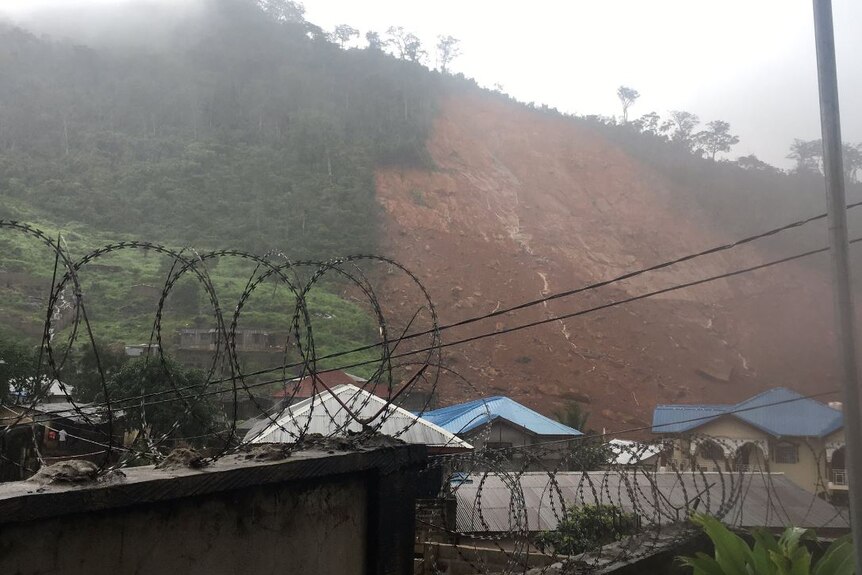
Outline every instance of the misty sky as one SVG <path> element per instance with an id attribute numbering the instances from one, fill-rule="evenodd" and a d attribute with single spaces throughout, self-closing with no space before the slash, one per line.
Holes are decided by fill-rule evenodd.
<path id="1" fill-rule="evenodd" d="M 638 89 L 642 95 L 629 116 L 655 111 L 663 115 L 675 108 L 697 113 L 704 122 L 715 119 L 728 120 L 741 139 L 732 156 L 754 153 L 774 165 L 789 166 L 785 156 L 793 138 L 819 138 L 819 119 L 811 0 L 729 0 L 719 1 L 670 0 L 534 1 L 458 0 L 305 0 L 307 19 L 327 29 L 346 22 L 362 30 L 384 31 L 389 25 L 402 25 L 431 45 L 438 34 L 450 34 L 461 39 L 463 56 L 451 67 L 489 87 L 498 83 L 519 100 L 540 102 L 577 114 L 620 114 L 615 91 L 621 83 Z M 862 142 L 862 3 L 857 0 L 834 0 L 844 141 Z M 40 9 L 118 3 L 123 0 L 0 0 L 0 10 L 38 23 Z M 173 7 L 185 0 L 159 0 Z"/>

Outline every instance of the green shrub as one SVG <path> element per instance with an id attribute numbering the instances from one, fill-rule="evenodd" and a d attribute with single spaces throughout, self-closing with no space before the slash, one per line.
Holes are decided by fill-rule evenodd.
<path id="1" fill-rule="evenodd" d="M 543 532 L 535 538 L 535 544 L 541 551 L 552 550 L 555 554 L 574 555 L 620 540 L 625 536 L 635 532 L 638 526 L 638 517 L 634 514 L 625 512 L 613 505 L 587 505 L 570 508 L 559 522 L 556 530 Z"/>
<path id="2" fill-rule="evenodd" d="M 786 529 L 778 540 L 764 528 L 752 531 L 754 546 L 750 547 L 742 538 L 732 532 L 718 520 L 706 515 L 694 515 L 691 521 L 702 527 L 714 544 L 714 558 L 700 551 L 693 557 L 679 557 L 680 562 L 693 569 L 694 575 L 734 575 L 738 574 L 759 575 L 854 575 L 853 548 L 850 535 L 835 540 L 817 562 L 812 565 L 812 554 L 801 542 L 814 537 L 812 530 L 791 527 Z"/>

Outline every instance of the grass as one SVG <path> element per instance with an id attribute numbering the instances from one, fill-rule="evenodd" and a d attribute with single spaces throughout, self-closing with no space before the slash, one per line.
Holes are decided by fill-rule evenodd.
<path id="1" fill-rule="evenodd" d="M 171 257 L 140 249 L 123 249 L 100 256 L 82 268 L 78 277 L 94 334 L 99 342 L 107 344 L 129 344 L 149 341 L 159 298 L 172 261 Z M 53 252 L 38 239 L 13 230 L 0 228 L 0 320 L 32 339 L 38 337 L 45 314 L 54 261 Z M 376 323 L 367 308 L 338 296 L 339 286 L 332 282 L 321 282 L 309 290 L 305 302 L 311 320 L 316 352 L 320 356 L 377 342 L 379 336 Z M 161 331 L 167 347 L 177 341 L 177 331 L 184 327 L 215 327 L 216 322 L 212 306 L 204 288 L 190 271 L 177 283 L 166 301 Z M 262 329 L 286 335 L 290 332 L 297 304 L 296 295 L 287 287 L 271 278 L 253 292 L 243 307 L 237 329 Z M 263 272 L 253 261 L 225 257 L 207 261 L 207 267 L 226 325 L 233 321 L 235 307 L 250 278 Z M 135 238 L 97 232 L 73 223 L 61 226 L 40 223 L 34 225 L 53 239 L 62 234 L 62 244 L 73 260 L 101 246 Z M 375 358 L 374 352 L 364 352 L 320 363 L 321 369 Z M 71 326 L 61 324 L 58 334 L 61 338 L 68 336 Z M 352 370 L 359 375 L 370 375 L 373 366 Z"/>

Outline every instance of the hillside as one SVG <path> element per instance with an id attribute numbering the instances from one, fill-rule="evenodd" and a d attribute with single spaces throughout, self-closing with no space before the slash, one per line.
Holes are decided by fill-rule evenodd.
<path id="1" fill-rule="evenodd" d="M 424 165 L 424 143 L 433 108 L 436 78 L 426 70 L 373 50 L 344 51 L 324 38 L 321 30 L 300 18 L 278 18 L 245 0 L 208 0 L 199 4 L 192 19 L 159 29 L 156 41 L 87 45 L 66 38 L 42 36 L 0 21 L 0 219 L 25 221 L 54 236 L 61 233 L 72 259 L 112 242 L 136 240 L 195 250 L 235 249 L 299 261 L 323 261 L 340 256 L 378 251 L 379 214 L 374 191 L 374 169 L 382 164 Z M 149 339 L 159 292 L 172 261 L 138 250 L 110 253 L 82 271 L 81 280 L 100 342 L 140 343 Z M 52 254 L 15 232 L 0 231 L 0 332 L 38 338 L 53 264 Z M 319 354 L 374 342 L 377 330 L 367 306 L 339 298 L 344 283 L 337 280 L 318 283 L 308 313 L 322 318 L 315 327 Z M 214 324 L 203 292 L 192 283 L 170 299 L 165 326 L 169 336 L 179 327 L 209 327 Z M 256 297 L 240 326 L 287 333 L 294 309 L 290 300 Z M 231 310 L 255 266 L 221 257 L 209 263 L 222 302 Z M 145 38 L 147 29 L 133 32 Z"/>
<path id="2" fill-rule="evenodd" d="M 637 269 L 822 211 L 822 184 L 812 174 L 792 175 L 699 158 L 665 138 L 590 118 L 576 118 L 522 104 L 372 47 L 343 49 L 300 16 L 276 17 L 245 0 L 207 0 L 194 20 L 160 31 L 158 45 L 112 48 L 43 37 L 0 23 L 0 219 L 20 219 L 62 236 L 73 258 L 111 242 L 140 239 L 199 251 L 233 248 L 302 261 L 374 252 L 392 257 L 417 273 L 429 290 L 445 324 Z M 440 396 L 443 403 L 492 394 L 507 394 L 548 414 L 573 400 L 587 404 L 591 427 L 615 429 L 646 424 L 655 403 L 735 401 L 780 384 L 807 392 L 835 387 L 830 331 L 831 303 L 827 271 L 821 258 L 737 277 L 576 318 L 447 349 Z M 126 251 L 107 254 L 81 275 L 97 337 L 109 343 L 147 341 L 159 292 L 172 262 L 167 258 Z M 822 222 L 775 238 L 607 288 L 444 333 L 444 341 L 495 331 L 821 246 L 826 238 Z M 6 232 L 0 234 L 0 332 L 39 336 L 54 257 L 46 250 Z M 323 280 L 308 300 L 320 354 L 378 341 L 374 311 L 345 280 Z M 394 335 L 411 322 L 418 294 L 399 274 L 368 270 Z M 285 292 L 266 286 L 248 307 L 241 326 L 280 332 L 288 330 L 293 311 Z M 165 330 L 213 324 L 205 296 L 192 280 L 169 300 Z M 230 310 L 256 267 L 226 256 L 207 264 L 224 306 Z"/>
<path id="3" fill-rule="evenodd" d="M 614 144 L 586 123 L 538 112 L 485 93 L 459 91 L 446 97 L 427 146 L 436 170 L 384 169 L 377 172 L 378 197 L 386 212 L 386 249 L 425 278 L 444 323 L 482 314 L 551 293 L 593 282 L 737 238 L 693 200 L 692 194 Z M 822 266 L 794 263 L 570 319 L 453 348 L 447 352 L 449 365 L 486 394 L 508 394 L 548 413 L 572 399 L 588 403 L 592 427 L 614 429 L 647 423 L 656 402 L 721 402 L 744 398 L 761 389 L 781 384 L 810 393 L 836 386 L 829 329 L 831 314 L 830 287 Z M 812 232 L 791 232 L 786 241 L 745 247 L 585 294 L 446 333 L 447 340 L 497 330 L 749 265 L 792 253 L 809 234 L 825 236 L 822 225 Z M 443 393 L 447 400 L 461 399 L 475 393 L 451 375 Z"/>

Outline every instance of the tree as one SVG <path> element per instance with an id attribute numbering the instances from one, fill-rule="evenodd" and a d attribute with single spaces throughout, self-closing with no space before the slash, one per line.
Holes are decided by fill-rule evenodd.
<path id="1" fill-rule="evenodd" d="M 304 17 L 305 9 L 301 3 L 290 0 L 258 0 L 258 4 L 265 13 L 273 19 L 280 22 L 299 23 L 305 23 Z"/>
<path id="2" fill-rule="evenodd" d="M 566 466 L 569 470 L 578 471 L 589 471 L 601 469 L 609 463 L 612 453 L 609 445 L 603 442 L 601 438 L 581 437 L 570 443 L 569 453 L 566 459 Z M 566 425 L 583 432 L 589 436 L 592 432 L 587 429 L 587 424 L 590 414 L 579 402 L 569 402 L 564 409 L 556 413 L 557 420 Z"/>
<path id="3" fill-rule="evenodd" d="M 14 339 L 0 336 L 0 401 L 6 401 L 9 397 L 10 391 L 21 396 L 32 397 L 37 365 L 37 349 Z"/>
<path id="4" fill-rule="evenodd" d="M 598 504 L 569 508 L 558 523 L 555 531 L 545 531 L 536 537 L 535 544 L 541 551 L 552 550 L 555 554 L 568 555 L 576 555 L 622 539 L 626 536 L 635 533 L 638 527 L 638 519 L 635 514 L 625 512 L 614 505 Z"/>
<path id="5" fill-rule="evenodd" d="M 354 37 L 359 37 L 359 30 L 346 24 L 342 24 L 336 26 L 333 32 L 332 37 L 339 43 L 342 50 L 348 42 Z"/>
<path id="6" fill-rule="evenodd" d="M 571 442 L 570 452 L 566 460 L 566 466 L 569 471 L 579 471 L 583 472 L 600 470 L 606 467 L 612 459 L 614 454 L 609 444 L 604 442 L 600 436 L 596 437 L 581 437 Z"/>
<path id="7" fill-rule="evenodd" d="M 808 141 L 799 139 L 795 139 L 790 148 L 790 152 L 786 157 L 795 161 L 796 164 L 792 172 L 798 174 L 821 174 L 822 148 L 821 139 Z"/>
<path id="8" fill-rule="evenodd" d="M 380 51 L 384 48 L 384 43 L 381 39 L 379 33 L 375 31 L 368 31 L 365 35 L 366 40 L 368 44 L 368 49 L 375 51 Z"/>
<path id="9" fill-rule="evenodd" d="M 412 33 L 406 32 L 403 27 L 393 27 L 387 29 L 388 38 L 386 44 L 393 47 L 397 56 L 401 59 L 419 63 L 426 53 L 422 48 L 420 39 Z"/>
<path id="10" fill-rule="evenodd" d="M 567 426 L 572 427 L 582 432 L 586 430 L 587 420 L 589 419 L 590 413 L 584 410 L 581 404 L 573 401 L 567 404 L 564 409 L 556 413 L 557 420 Z"/>
<path id="11" fill-rule="evenodd" d="M 171 430 L 174 424 L 179 423 L 173 435 L 178 438 L 195 437 L 211 433 L 214 426 L 221 417 L 219 405 L 209 396 L 199 396 L 205 390 L 206 374 L 201 370 L 185 368 L 170 358 L 166 359 L 167 370 L 158 357 L 132 359 L 113 374 L 107 385 L 110 398 L 114 400 L 130 397 L 152 395 L 144 405 L 143 412 L 138 402 L 127 403 L 122 406 L 126 412 L 125 422 L 128 430 L 141 430 L 144 426 L 144 418 L 150 436 L 157 438 Z M 106 399 L 103 393 L 98 393 L 95 400 L 102 402 Z"/>
<path id="12" fill-rule="evenodd" d="M 833 541 L 819 560 L 812 565 L 812 555 L 803 542 L 816 540 L 811 530 L 788 527 L 778 540 L 765 528 L 752 531 L 753 546 L 749 547 L 745 540 L 728 529 L 716 518 L 702 514 L 695 514 L 691 521 L 701 527 L 713 542 L 714 558 L 700 551 L 693 557 L 678 557 L 681 563 L 693 569 L 694 575 L 728 575 L 740 573 L 751 573 L 759 575 L 852 575 L 855 571 L 852 535 L 848 534 Z"/>
<path id="13" fill-rule="evenodd" d="M 691 151 L 693 143 L 692 134 L 695 128 L 699 123 L 699 119 L 697 115 L 684 111 L 671 111 L 671 127 L 673 131 L 671 134 L 671 140 L 684 145 Z"/>
<path id="14" fill-rule="evenodd" d="M 697 133 L 694 137 L 694 142 L 700 149 L 704 150 L 708 157 L 714 161 L 715 157 L 718 152 L 729 152 L 732 146 L 739 142 L 738 136 L 730 134 L 730 123 L 718 119 L 707 124 L 708 129 Z"/>
<path id="15" fill-rule="evenodd" d="M 746 170 L 753 170 L 769 172 L 776 172 L 775 168 L 769 164 L 761 160 L 754 154 L 751 154 L 747 156 L 740 156 L 736 162 L 739 167 Z"/>
<path id="16" fill-rule="evenodd" d="M 633 122 L 632 123 L 637 130 L 644 134 L 659 135 L 662 133 L 660 121 L 661 119 L 659 115 L 655 112 L 652 112 L 645 114 Z"/>
<path id="17" fill-rule="evenodd" d="M 93 344 L 82 344 L 77 352 L 73 357 L 69 372 L 65 379 L 73 388 L 75 400 L 83 402 L 92 402 L 103 393 L 102 373 L 107 382 L 122 368 L 129 359 L 122 347 L 96 344 L 95 350 Z M 98 355 L 98 364 L 96 360 L 96 351 Z M 157 357 L 152 359 L 157 361 Z"/>
<path id="18" fill-rule="evenodd" d="M 847 143 L 843 145 L 843 165 L 846 179 L 851 183 L 859 182 L 857 174 L 862 167 L 862 144 L 855 145 Z"/>
<path id="19" fill-rule="evenodd" d="M 639 92 L 632 88 L 624 86 L 620 86 L 617 91 L 617 95 L 622 105 L 623 115 L 623 123 L 627 123 L 627 118 L 628 110 L 640 96 Z"/>
<path id="20" fill-rule="evenodd" d="M 438 36 L 437 51 L 437 59 L 440 70 L 444 74 L 448 72 L 448 68 L 450 63 L 461 54 L 459 45 L 461 41 L 450 35 L 444 36 Z"/>

